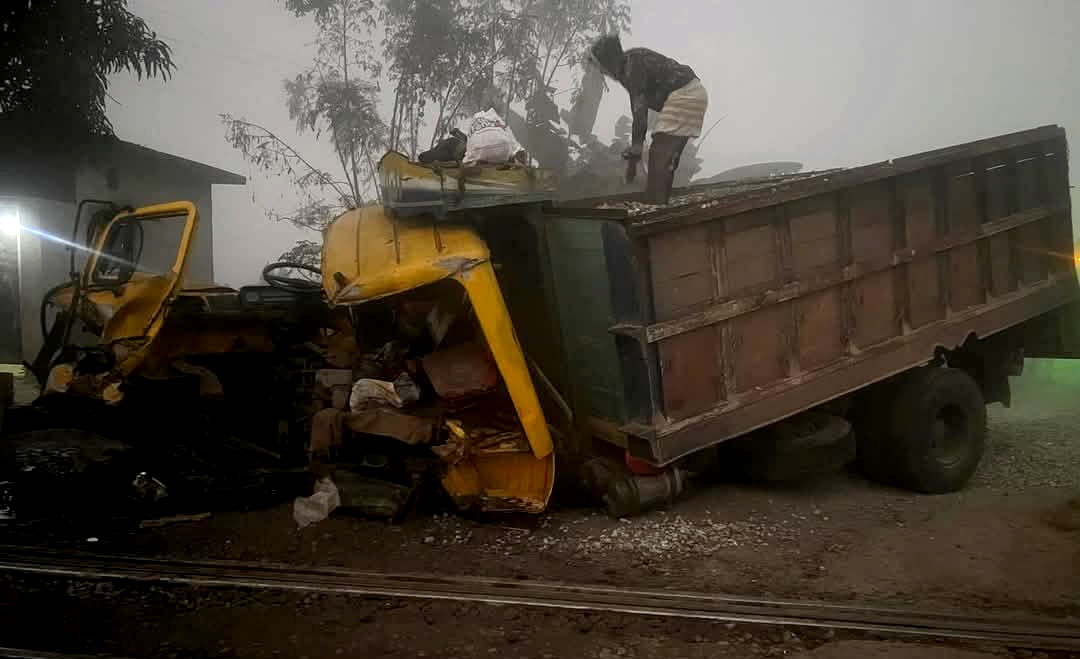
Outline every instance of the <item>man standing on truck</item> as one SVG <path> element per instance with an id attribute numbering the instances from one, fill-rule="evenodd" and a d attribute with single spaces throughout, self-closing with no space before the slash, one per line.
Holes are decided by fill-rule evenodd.
<path id="1" fill-rule="evenodd" d="M 708 102 L 706 90 L 692 69 L 652 50 L 644 48 L 634 48 L 624 52 L 618 35 L 608 35 L 597 40 L 590 50 L 591 58 L 606 75 L 617 80 L 629 93 L 633 120 L 631 145 L 622 155 L 634 165 L 641 159 L 650 109 L 658 112 L 649 153 L 649 165 L 646 195 L 648 203 L 662 205 L 668 203 L 674 178 L 682 152 L 690 138 L 700 137 Z"/>

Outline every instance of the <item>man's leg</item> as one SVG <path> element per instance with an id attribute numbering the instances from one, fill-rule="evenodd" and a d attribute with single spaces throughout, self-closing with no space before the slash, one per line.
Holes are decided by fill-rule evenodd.
<path id="1" fill-rule="evenodd" d="M 680 161 L 682 152 L 688 142 L 688 138 L 676 136 L 664 133 L 654 133 L 649 151 L 649 164 L 648 181 L 646 189 L 646 203 L 657 205 L 666 205 L 669 201 L 675 174 Z"/>
<path id="2" fill-rule="evenodd" d="M 671 193 L 673 188 L 674 178 L 681 161 L 681 156 L 689 140 L 689 137 L 672 136 L 673 144 L 672 149 L 674 153 L 672 161 L 668 170 L 668 175 L 665 184 L 665 204 L 669 202 Z"/>

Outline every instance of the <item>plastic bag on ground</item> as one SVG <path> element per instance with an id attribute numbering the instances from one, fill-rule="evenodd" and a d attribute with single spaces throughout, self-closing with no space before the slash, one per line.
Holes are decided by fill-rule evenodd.
<path id="1" fill-rule="evenodd" d="M 470 165 L 482 162 L 500 164 L 513 160 L 523 149 L 504 120 L 492 108 L 473 115 L 469 129 L 466 153 L 462 164 Z"/>
<path id="2" fill-rule="evenodd" d="M 316 481 L 314 494 L 309 497 L 298 497 L 294 502 L 293 517 L 299 528 L 303 528 L 326 519 L 333 511 L 341 505 L 340 495 L 337 487 L 330 478 L 323 478 Z"/>

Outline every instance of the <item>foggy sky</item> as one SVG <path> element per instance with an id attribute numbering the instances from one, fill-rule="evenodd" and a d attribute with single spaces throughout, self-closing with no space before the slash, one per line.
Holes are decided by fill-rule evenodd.
<path id="1" fill-rule="evenodd" d="M 633 32 L 623 38 L 624 46 L 647 46 L 692 66 L 708 89 L 711 103 L 705 127 L 724 117 L 699 150 L 705 162 L 700 176 L 761 160 L 803 161 L 807 169 L 858 165 L 1044 124 L 1063 124 L 1071 136 L 1080 135 L 1080 76 L 1066 72 L 1080 57 L 1080 0 L 775 0 L 765 3 L 730 0 L 633 0 Z M 251 181 L 245 187 L 217 186 L 214 193 L 215 276 L 220 283 L 236 285 L 257 282 L 262 266 L 304 235 L 300 230 L 265 219 L 264 208 L 288 209 L 296 203 L 282 185 L 249 168 L 224 139 L 219 114 L 228 113 L 259 123 L 284 137 L 321 166 L 333 167 L 331 151 L 310 137 L 298 137 L 286 111 L 281 82 L 309 65 L 315 31 L 312 21 L 294 18 L 275 0 L 130 0 L 131 9 L 146 19 L 173 48 L 178 71 L 169 83 L 116 76 L 111 85 L 110 117 L 120 138 L 243 174 Z M 626 94 L 616 84 L 604 98 L 596 131 L 606 139 L 617 116 L 628 113 Z"/>

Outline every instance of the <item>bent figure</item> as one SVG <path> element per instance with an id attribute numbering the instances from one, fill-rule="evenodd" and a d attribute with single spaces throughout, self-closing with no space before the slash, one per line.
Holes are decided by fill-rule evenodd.
<path id="1" fill-rule="evenodd" d="M 646 201 L 653 204 L 667 204 L 682 152 L 690 138 L 700 137 L 708 102 L 706 90 L 691 68 L 647 48 L 634 48 L 624 52 L 618 36 L 612 35 L 599 38 L 589 52 L 593 60 L 606 75 L 618 81 L 629 92 L 633 122 L 631 146 L 622 154 L 625 159 L 636 161 L 641 159 L 650 109 L 659 113 L 654 128 L 652 143 L 649 152 L 649 165 Z"/>

